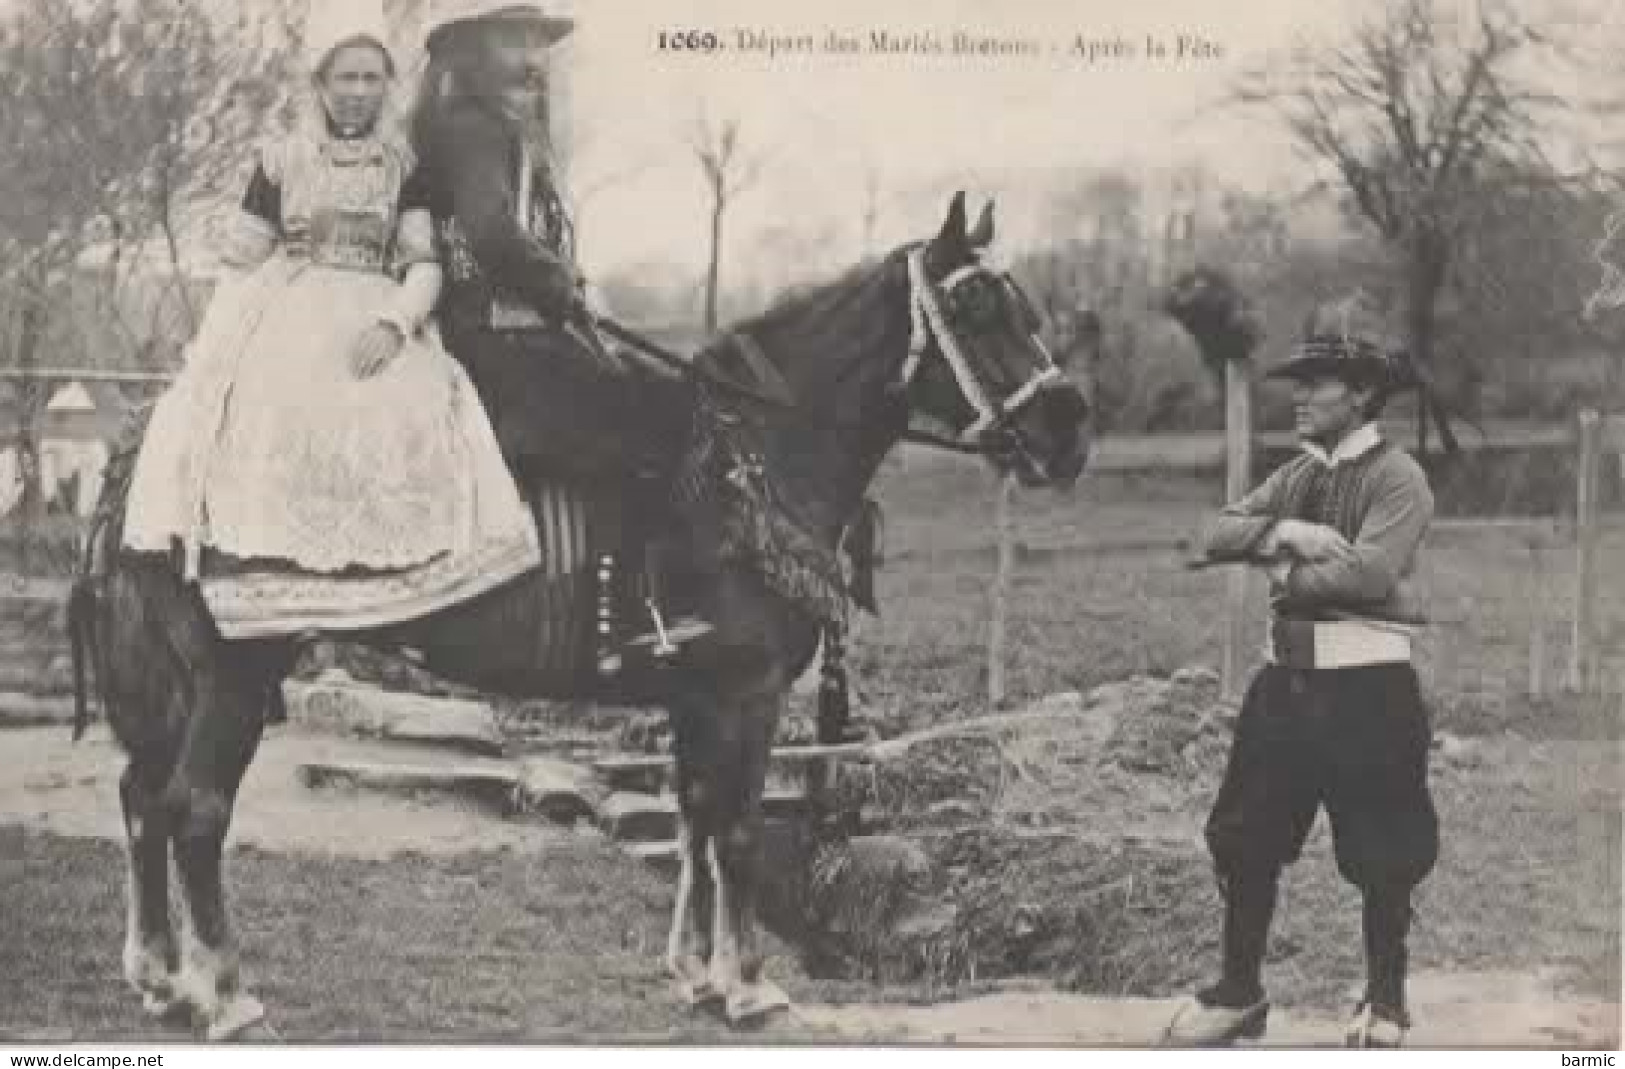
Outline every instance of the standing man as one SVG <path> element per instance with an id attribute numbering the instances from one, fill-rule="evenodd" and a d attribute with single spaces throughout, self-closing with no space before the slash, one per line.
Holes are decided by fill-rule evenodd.
<path id="1" fill-rule="evenodd" d="M 1269 1006 L 1261 974 L 1281 870 L 1298 858 L 1321 804 L 1329 811 L 1339 873 L 1362 893 L 1367 985 L 1347 1031 L 1349 1046 L 1398 1047 L 1410 1023 L 1406 1006 L 1407 941 L 1413 889 L 1432 871 L 1439 849 L 1438 821 L 1427 783 L 1430 725 L 1411 658 L 1411 626 L 1422 622 L 1406 583 L 1435 510 L 1427 476 L 1413 458 L 1381 438 L 1376 420 L 1390 394 L 1415 382 L 1406 365 L 1371 340 L 1344 331 L 1314 331 L 1272 375 L 1293 382 L 1297 431 L 1304 451 L 1212 521 L 1205 542 L 1207 561 L 1265 567 L 1272 581 L 1267 660 L 1245 697 L 1226 771 L 1205 830 L 1224 902 L 1222 974 L 1217 982 L 1198 991 L 1171 1022 L 1166 1039 L 1171 1045 L 1220 1045 L 1263 1034 Z"/>

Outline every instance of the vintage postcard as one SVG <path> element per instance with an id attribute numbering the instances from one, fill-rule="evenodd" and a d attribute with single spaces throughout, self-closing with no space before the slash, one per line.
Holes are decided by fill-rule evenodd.
<path id="1" fill-rule="evenodd" d="M 1215 1047 L 1517 1051 L 1538 1064 L 1612 1067 L 1621 1036 L 1621 731 L 1625 716 L 1625 194 L 1625 9 L 1615 0 L 1267 0 L 1221 5 L 1183 0 L 0 0 L 0 875 L 0 1040 L 16 1065 L 158 1064 L 216 1042 L 407 1058 L 453 1044 L 581 1057 L 601 1047 L 1057 1048 L 1189 1058 Z"/>

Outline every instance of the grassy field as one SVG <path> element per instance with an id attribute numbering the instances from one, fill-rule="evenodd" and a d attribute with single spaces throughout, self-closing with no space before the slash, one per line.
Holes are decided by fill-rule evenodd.
<path id="1" fill-rule="evenodd" d="M 1625 707 L 1625 586 L 1607 582 L 1595 592 L 1606 692 L 1585 697 L 1560 693 L 1572 587 L 1572 544 L 1560 529 L 1443 526 L 1431 535 L 1418 578 L 1436 621 L 1420 640 L 1419 663 L 1437 729 L 1467 740 L 1475 755 L 1469 767 L 1441 766 L 1434 783 L 1446 841 L 1439 868 L 1418 899 L 1417 959 L 1430 967 L 1473 968 L 1558 964 L 1589 991 L 1618 997 L 1620 790 L 1619 750 L 1596 743 L 1619 738 Z M 1113 471 L 1093 476 L 1070 494 L 1026 493 L 1017 500 L 1019 541 L 1007 660 L 1012 703 L 1141 674 L 1162 676 L 1194 663 L 1216 667 L 1224 616 L 1224 575 L 1185 568 L 1205 512 L 1221 503 L 1216 487 L 1193 478 Z M 995 564 L 991 479 L 984 470 L 956 459 L 917 454 L 886 471 L 881 493 L 888 509 L 888 557 L 878 585 L 883 617 L 867 621 L 857 644 L 859 685 L 883 734 L 985 713 L 987 589 Z M 1194 981 L 1216 961 L 1218 900 L 1201 856 L 1142 865 L 1141 898 L 1124 904 L 1124 926 L 1146 939 L 1139 946 L 1058 936 L 1045 972 L 1079 988 L 1152 993 Z M 1358 898 L 1336 875 L 1324 821 L 1286 886 L 1274 956 L 1286 999 L 1336 1006 L 1359 973 Z M 1010 885 L 1059 900 L 1096 867 L 1092 845 L 1043 841 L 999 860 Z M 1194 837 L 1216 784 L 1216 766 L 1193 772 L 1183 818 Z M 1599 576 L 1625 569 L 1625 533 L 1614 527 L 1601 539 Z M 1081 835 L 1134 817 L 1122 811 L 1090 812 L 1081 795 L 1073 817 Z M 1543 632 L 1545 697 L 1529 697 L 1531 632 Z M 1130 976 L 1104 973 L 1088 957 L 1153 962 Z M 1255 582 L 1250 610 L 1261 628 L 1265 591 Z M 1071 961 L 1053 957 L 1071 939 Z M 1132 923 L 1148 909 L 1157 924 Z"/>
<path id="2" fill-rule="evenodd" d="M 1017 549 L 1008 646 L 1008 684 L 1016 701 L 1143 673 L 1164 674 L 1195 662 L 1217 667 L 1224 624 L 1224 570 L 1187 570 L 1204 515 L 1221 504 L 1220 486 L 1198 478 L 1142 472 L 1108 472 L 1087 477 L 1072 493 L 1026 492 L 1017 497 Z M 1436 707 L 1439 727 L 1473 736 L 1515 730 L 1536 738 L 1593 738 L 1618 731 L 1619 693 L 1625 686 L 1625 584 L 1599 584 L 1596 613 L 1611 700 L 1527 699 L 1531 629 L 1544 630 L 1547 695 L 1559 689 L 1574 580 L 1572 539 L 1551 525 L 1526 529 L 1442 526 L 1429 535 L 1417 580 L 1436 622 L 1419 639 L 1419 666 Z M 884 471 L 878 493 L 887 511 L 887 560 L 877 582 L 882 617 L 864 620 L 854 651 L 861 686 L 887 726 L 985 712 L 988 590 L 995 569 L 994 486 L 986 470 L 959 458 L 917 453 Z M 1597 575 L 1608 577 L 1625 568 L 1625 530 L 1615 523 L 1602 533 Z M 1262 580 L 1254 580 L 1249 608 L 1261 638 L 1265 606 Z"/>
<path id="3" fill-rule="evenodd" d="M 671 892 L 656 872 L 604 845 L 554 854 L 473 853 L 452 859 L 399 857 L 386 862 L 273 856 L 252 851 L 234 851 L 229 872 L 249 983 L 273 1011 L 278 1029 L 287 1039 L 305 1042 L 562 1042 L 614 1035 L 628 1042 L 723 1042 L 728 1032 L 720 1023 L 678 1007 L 658 966 Z M 0 921 L 0 1042 L 25 1036 L 171 1042 L 185 1034 L 146 1019 L 118 975 L 123 919 L 123 852 L 112 843 L 89 843 L 0 827 L 0 883 L 8 899 Z"/>
<path id="4" fill-rule="evenodd" d="M 537 1041 L 609 1034 L 663 1042 L 718 1041 L 724 1032 L 672 1003 L 657 965 L 672 889 L 663 877 L 605 848 L 584 847 L 537 857 L 508 853 L 363 862 L 238 853 L 231 870 L 232 895 L 251 972 L 289 1038 L 315 1040 L 453 1038 Z M 1559 967 L 1576 991 L 1619 997 L 1620 759 L 1621 696 L 1526 698 L 1531 628 L 1548 629 L 1549 683 L 1559 681 L 1571 552 L 1556 535 L 1533 553 L 1517 531 L 1445 529 L 1431 537 L 1421 579 L 1440 621 L 1423 640 L 1422 665 L 1439 727 L 1471 741 L 1474 759 L 1442 768 L 1434 781 L 1446 838 L 1440 866 L 1419 897 L 1414 964 L 1427 969 Z M 1013 702 L 1194 664 L 1216 665 L 1223 617 L 1223 574 L 1186 571 L 1187 539 L 1218 499 L 1214 486 L 1189 478 L 1110 471 L 1090 478 L 1071 495 L 1022 494 L 1009 667 Z M 989 932 L 1023 910 L 1023 944 L 1001 955 L 1005 968 L 1080 989 L 1170 996 L 1215 965 L 1218 901 L 1201 855 L 1124 859 L 1128 874 L 1094 897 L 1103 855 L 1089 837 L 1135 818 L 1133 795 L 1111 808 L 1062 792 L 1045 799 L 1057 822 L 1028 839 L 995 832 L 954 848 L 969 871 L 963 881 Z M 994 568 L 991 480 L 977 465 L 917 453 L 886 471 L 878 491 L 888 511 L 887 555 L 879 580 L 882 618 L 865 620 L 852 644 L 855 682 L 869 717 L 886 735 L 984 713 L 987 582 Z M 68 1029 L 79 1038 L 161 1034 L 143 1021 L 117 979 L 122 863 L 116 848 L 0 827 L 0 962 L 0 1034 Z M 1268 979 L 1279 1000 L 1339 1011 L 1360 971 L 1357 897 L 1336 878 L 1323 823 L 1285 886 Z M 908 998 L 920 991 L 808 978 L 784 948 L 771 969 L 798 998 Z M 1599 627 L 1616 672 L 1625 631 L 1625 587 L 1610 583 L 1598 589 Z M 1163 815 L 1196 835 L 1214 771 L 1210 765 L 1181 787 L 1184 807 Z M 1606 536 L 1599 575 L 1625 570 L 1625 536 Z"/>

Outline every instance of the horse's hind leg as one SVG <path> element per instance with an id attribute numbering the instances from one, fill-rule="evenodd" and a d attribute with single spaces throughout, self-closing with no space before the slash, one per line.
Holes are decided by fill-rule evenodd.
<path id="1" fill-rule="evenodd" d="M 146 1011 L 155 1016 L 168 1016 L 176 1007 L 172 976 L 177 966 L 176 944 L 169 913 L 169 817 L 162 798 L 162 780 L 150 766 L 132 758 L 120 780 L 120 796 L 125 826 L 128 855 L 127 895 L 128 911 L 123 967 L 126 980 L 142 997 Z"/>
<path id="2" fill-rule="evenodd" d="M 224 846 L 238 789 L 258 745 L 266 711 L 262 681 L 226 652 L 217 651 L 198 683 L 196 703 L 190 716 L 178 766 L 165 792 L 173 822 L 171 829 L 185 906 L 181 971 L 176 980 L 177 991 L 191 1004 L 210 1040 L 240 1038 L 263 1030 L 264 1010 L 259 1001 L 242 990 L 237 951 L 228 920 L 222 879 Z"/>
<path id="3" fill-rule="evenodd" d="M 704 756 L 715 746 L 709 717 L 685 710 L 674 713 L 679 811 L 680 872 L 667 951 L 667 967 L 690 1005 L 700 1006 L 722 997 L 722 993 L 712 982 L 709 970 L 712 953 L 712 919 L 716 889 L 710 859 L 714 809 L 710 767 Z"/>
<path id="4" fill-rule="evenodd" d="M 763 958 L 758 937 L 758 903 L 762 880 L 762 797 L 771 745 L 784 698 L 784 689 L 766 681 L 758 690 L 733 698 L 734 706 L 716 710 L 721 737 L 714 767 L 717 775 L 717 819 L 711 844 L 717 886 L 714 919 L 713 983 L 725 993 L 727 1018 L 734 1024 L 753 1024 L 790 1006 L 788 995 L 762 975 Z"/>

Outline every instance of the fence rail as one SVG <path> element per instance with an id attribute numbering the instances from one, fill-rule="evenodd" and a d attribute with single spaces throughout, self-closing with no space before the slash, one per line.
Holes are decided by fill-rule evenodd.
<path id="1" fill-rule="evenodd" d="M 19 380 L 80 381 L 122 383 L 167 383 L 172 381 L 178 372 L 170 371 L 102 370 L 88 369 L 35 368 L 2 367 L 0 371 L 0 379 Z"/>

